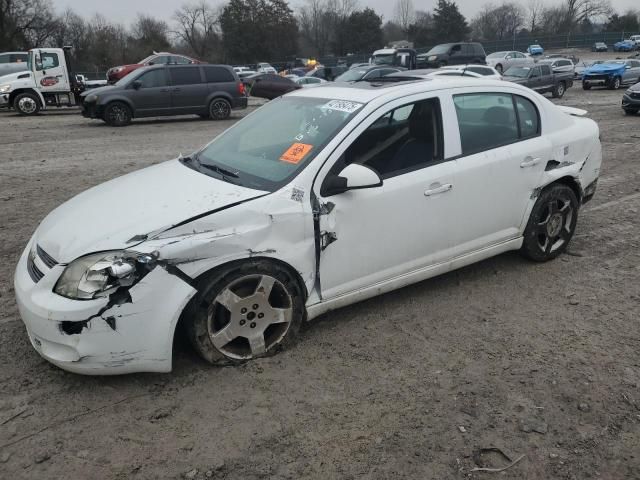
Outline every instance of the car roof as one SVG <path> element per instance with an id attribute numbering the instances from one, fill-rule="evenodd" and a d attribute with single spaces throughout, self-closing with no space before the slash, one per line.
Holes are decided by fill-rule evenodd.
<path id="1" fill-rule="evenodd" d="M 361 103 L 368 103 L 380 97 L 394 97 L 401 98 L 412 94 L 456 88 L 486 86 L 500 89 L 511 88 L 517 88 L 526 91 L 531 91 L 527 88 L 500 80 L 470 77 L 449 77 L 442 79 L 434 78 L 426 78 L 415 75 L 414 71 L 410 71 L 401 76 L 397 82 L 374 81 L 346 82 L 330 82 L 316 89 L 308 90 L 299 90 L 290 93 L 286 96 L 294 96 L 345 100 L 349 100 Z"/>

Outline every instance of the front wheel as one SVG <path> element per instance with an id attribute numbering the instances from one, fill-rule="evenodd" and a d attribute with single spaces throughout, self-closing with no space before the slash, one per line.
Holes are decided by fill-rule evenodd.
<path id="1" fill-rule="evenodd" d="M 584 82 L 583 80 L 582 86 L 583 90 L 590 90 L 592 86 L 587 82 Z"/>
<path id="2" fill-rule="evenodd" d="M 122 127 L 130 124 L 132 116 L 131 109 L 124 102 L 113 102 L 108 104 L 104 112 L 104 120 L 108 125 L 116 127 Z"/>
<path id="3" fill-rule="evenodd" d="M 620 88 L 621 84 L 621 80 L 620 77 L 615 77 L 609 84 L 609 88 L 612 90 L 616 90 Z"/>
<path id="4" fill-rule="evenodd" d="M 564 82 L 559 82 L 554 88 L 554 89 L 552 93 L 553 98 L 562 98 L 565 92 L 565 86 Z"/>
<path id="5" fill-rule="evenodd" d="M 39 112 L 40 108 L 40 103 L 38 98 L 35 94 L 29 93 L 23 93 L 16 96 L 13 103 L 13 107 L 19 114 L 28 116 L 35 115 Z"/>
<path id="6" fill-rule="evenodd" d="M 575 194 L 571 188 L 563 184 L 554 184 L 542 191 L 532 210 L 524 235 L 523 245 L 521 251 L 528 258 L 535 261 L 542 262 L 554 259 L 565 251 L 575 231 L 577 220 L 579 205 Z"/>
<path id="7" fill-rule="evenodd" d="M 225 99 L 221 98 L 217 98 L 212 100 L 210 104 L 209 109 L 210 118 L 217 120 L 224 120 L 230 117 L 231 111 L 231 106 L 229 102 Z"/>
<path id="8" fill-rule="evenodd" d="M 199 297 L 187 325 L 188 335 L 194 347 L 205 360 L 214 365 L 232 364 L 272 354 L 291 345 L 298 335 L 304 315 L 304 297 L 298 283 L 288 270 L 272 262 L 259 260 L 229 267 L 209 278 L 200 289 Z"/>

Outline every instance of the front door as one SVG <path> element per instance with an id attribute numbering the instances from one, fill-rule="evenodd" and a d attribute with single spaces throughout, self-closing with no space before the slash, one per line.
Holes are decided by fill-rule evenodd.
<path id="1" fill-rule="evenodd" d="M 158 67 L 147 71 L 141 74 L 136 80 L 139 84 L 139 88 L 134 88 L 133 81 L 128 87 L 127 94 L 134 106 L 136 116 L 140 117 L 161 115 L 165 115 L 170 110 L 171 100 L 171 96 L 165 67 Z"/>
<path id="2" fill-rule="evenodd" d="M 43 50 L 35 50 L 35 69 L 34 76 L 35 82 L 38 88 L 42 93 L 57 92 L 68 92 L 70 89 L 70 84 L 64 58 L 60 53 Z"/>
<path id="3" fill-rule="evenodd" d="M 439 98 L 422 96 L 395 102 L 369 117 L 368 122 L 355 129 L 336 150 L 319 175 L 314 190 L 320 204 L 319 226 L 321 234 L 320 281 L 323 299 L 329 299 L 402 276 L 428 266 L 447 262 L 451 246 L 449 230 L 453 213 L 452 191 L 454 181 L 455 161 L 444 161 L 442 117 Z M 322 183 L 333 175 L 338 175 L 345 166 L 354 163 L 362 164 L 376 170 L 383 179 L 382 185 L 371 188 L 354 190 L 335 195 L 322 195 Z"/>
<path id="4" fill-rule="evenodd" d="M 533 190 L 539 185 L 546 165 L 553 155 L 550 141 L 540 135 L 540 116 L 534 102 L 522 96 L 503 93 L 468 93 L 453 96 L 459 126 L 462 155 L 457 161 L 456 189 L 463 194 L 456 196 L 456 220 L 453 224 L 453 238 L 459 256 L 493 245 L 516 238 L 521 234 L 526 213 L 531 201 Z"/>

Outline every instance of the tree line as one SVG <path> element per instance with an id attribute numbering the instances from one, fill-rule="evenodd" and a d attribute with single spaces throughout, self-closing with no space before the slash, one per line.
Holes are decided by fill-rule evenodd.
<path id="1" fill-rule="evenodd" d="M 359 6 L 358 0 L 306 0 L 295 12 L 286 0 L 222 0 L 227 3 L 214 3 L 209 0 L 193 0 L 177 8 L 171 19 L 163 20 L 141 13 L 128 25 L 112 21 L 99 14 L 87 19 L 70 10 L 56 12 L 50 0 L 0 0 L 0 51 L 18 51 L 36 47 L 73 45 L 74 61 L 78 69 L 89 71 L 103 71 L 112 66 L 135 62 L 156 51 L 167 50 L 190 55 L 205 61 L 231 63 L 254 63 L 258 61 L 285 61 L 296 57 L 323 57 L 329 55 L 343 56 L 352 53 L 369 53 L 393 41 L 406 40 L 420 47 L 467 39 L 482 41 L 503 40 L 518 35 L 541 36 L 568 33 L 593 33 L 599 31 L 613 31 L 640 32 L 640 15 L 636 9 L 616 13 L 608 0 L 563 0 L 548 5 L 542 0 L 528 0 L 524 3 L 506 0 L 501 3 L 486 3 L 470 21 L 463 16 L 454 0 L 439 0 L 432 11 L 416 10 L 412 0 L 395 0 L 393 17 L 385 21 L 374 9 Z"/>

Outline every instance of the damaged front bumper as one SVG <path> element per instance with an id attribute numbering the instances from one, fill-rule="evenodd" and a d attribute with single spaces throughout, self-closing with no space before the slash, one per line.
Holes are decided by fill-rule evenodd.
<path id="1" fill-rule="evenodd" d="M 172 367 L 172 350 L 175 327 L 183 309 L 196 291 L 192 286 L 177 276 L 158 266 L 128 290 L 130 300 L 123 302 L 115 302 L 107 298 L 88 300 L 72 300 L 53 293 L 53 289 L 65 266 L 58 264 L 49 269 L 38 256 L 34 258 L 35 266 L 43 276 L 35 282 L 28 270 L 28 260 L 33 244 L 33 238 L 21 257 L 16 270 L 14 282 L 18 308 L 32 344 L 43 358 L 65 370 L 79 374 L 105 375 L 138 372 L 170 372 Z"/>

